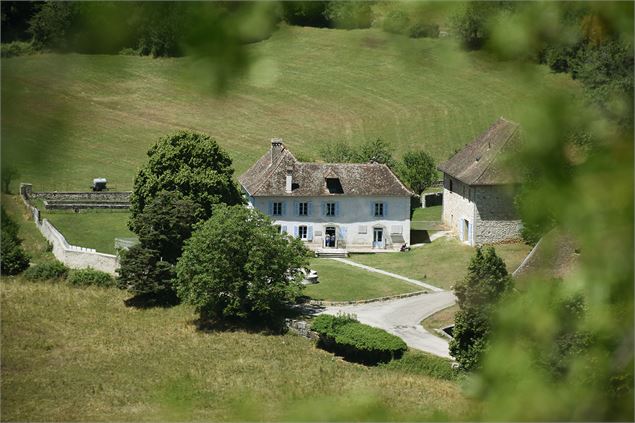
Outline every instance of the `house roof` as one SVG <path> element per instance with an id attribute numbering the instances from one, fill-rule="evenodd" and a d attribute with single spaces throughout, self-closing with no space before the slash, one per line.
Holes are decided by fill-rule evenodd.
<path id="1" fill-rule="evenodd" d="M 439 170 L 469 185 L 491 185 L 512 184 L 521 182 L 519 176 L 511 172 L 506 162 L 510 154 L 516 151 L 520 140 L 518 124 L 501 117 L 482 134 L 458 152 L 447 161 L 438 166 Z"/>
<path id="2" fill-rule="evenodd" d="M 307 163 L 299 162 L 284 146 L 273 154 L 275 146 L 264 155 L 250 168 L 238 178 L 240 183 L 250 196 L 340 196 L 344 195 L 355 196 L 410 196 L 414 194 L 405 187 L 387 165 L 375 163 L 356 164 L 348 163 L 335 164 L 319 163 Z M 329 191 L 326 178 L 333 179 L 338 179 L 342 190 Z M 292 176 L 292 189 L 291 193 L 286 192 L 286 177 L 288 168 Z M 331 187 L 338 185 L 330 183 Z"/>

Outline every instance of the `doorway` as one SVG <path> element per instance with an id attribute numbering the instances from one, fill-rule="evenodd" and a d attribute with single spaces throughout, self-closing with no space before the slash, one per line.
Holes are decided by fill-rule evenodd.
<path id="1" fill-rule="evenodd" d="M 324 246 L 327 248 L 335 248 L 336 244 L 336 228 L 332 226 L 329 226 L 325 228 Z"/>
<path id="2" fill-rule="evenodd" d="M 470 243 L 470 224 L 468 220 L 464 218 L 463 223 L 462 239 L 465 243 L 466 242 Z"/>
<path id="3" fill-rule="evenodd" d="M 385 242 L 384 244 L 383 228 L 374 228 L 373 231 L 373 248 L 384 248 Z"/>

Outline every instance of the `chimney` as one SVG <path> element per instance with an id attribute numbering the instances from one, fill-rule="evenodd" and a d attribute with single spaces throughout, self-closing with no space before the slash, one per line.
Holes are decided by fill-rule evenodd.
<path id="1" fill-rule="evenodd" d="M 292 178 L 293 166 L 288 166 L 286 169 L 286 193 L 291 193 L 292 191 Z"/>
<path id="2" fill-rule="evenodd" d="M 281 154 L 284 149 L 283 140 L 280 138 L 272 138 L 271 141 L 271 162 L 272 164 L 276 162 L 281 156 Z"/>

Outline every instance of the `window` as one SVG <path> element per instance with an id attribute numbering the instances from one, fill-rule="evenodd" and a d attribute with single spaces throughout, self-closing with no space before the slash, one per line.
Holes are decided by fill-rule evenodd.
<path id="1" fill-rule="evenodd" d="M 273 225 L 277 230 L 280 233 L 282 233 L 282 229 L 281 225 Z"/>
<path id="2" fill-rule="evenodd" d="M 336 207 L 335 203 L 326 203 L 326 208 L 325 212 L 326 216 L 335 216 L 336 214 Z"/>
<path id="3" fill-rule="evenodd" d="M 300 202 L 298 206 L 298 215 L 301 216 L 308 216 L 308 203 L 306 202 Z"/>
<path id="4" fill-rule="evenodd" d="M 452 179 L 449 179 L 449 191 L 452 192 L 453 192 L 453 183 Z"/>
<path id="5" fill-rule="evenodd" d="M 383 217 L 384 215 L 384 204 L 382 203 L 375 203 L 374 206 L 374 216 L 379 217 Z"/>
<path id="6" fill-rule="evenodd" d="M 272 213 L 274 216 L 278 216 L 282 215 L 282 202 L 274 202 L 273 204 Z"/>
<path id="7" fill-rule="evenodd" d="M 299 226 L 298 229 L 298 237 L 303 240 L 306 240 L 308 237 L 308 227 L 306 226 Z"/>

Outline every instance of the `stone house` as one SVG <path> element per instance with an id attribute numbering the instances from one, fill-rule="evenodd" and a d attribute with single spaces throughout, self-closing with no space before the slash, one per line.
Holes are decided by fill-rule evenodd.
<path id="1" fill-rule="evenodd" d="M 410 208 L 412 192 L 405 187 L 387 165 L 375 163 L 357 164 L 346 163 L 340 164 L 308 163 L 299 162 L 284 145 L 281 139 L 272 139 L 270 150 L 257 161 L 252 167 L 238 178 L 250 205 L 269 215 L 282 232 L 288 233 L 304 241 L 307 247 L 320 252 L 339 250 L 344 252 L 398 250 L 402 244 L 410 242 Z"/>
<path id="2" fill-rule="evenodd" d="M 515 239 L 519 238 L 522 224 L 514 205 L 514 195 L 521 182 L 516 174 L 510 171 L 508 160 L 509 154 L 515 151 L 520 140 L 519 125 L 501 117 L 482 134 L 437 168 L 444 174 L 443 208 L 442 221 L 461 240 L 472 246 Z"/>

